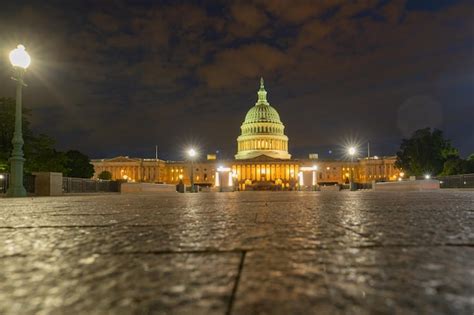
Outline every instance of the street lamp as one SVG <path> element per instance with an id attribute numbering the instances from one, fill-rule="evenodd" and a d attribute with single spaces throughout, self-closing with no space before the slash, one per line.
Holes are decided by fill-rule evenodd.
<path id="1" fill-rule="evenodd" d="M 196 150 L 192 148 L 190 149 L 189 149 L 187 153 L 191 161 L 191 192 L 193 192 L 195 191 L 194 186 L 194 160 L 197 154 Z"/>
<path id="2" fill-rule="evenodd" d="M 26 191 L 23 185 L 23 171 L 24 161 L 23 146 L 24 142 L 22 134 L 22 88 L 26 85 L 23 80 L 24 75 L 31 62 L 29 54 L 25 51 L 25 47 L 22 45 L 18 45 L 16 49 L 12 50 L 9 55 L 10 61 L 14 69 L 14 75 L 12 79 L 17 82 L 16 95 L 15 126 L 12 142 L 13 146 L 12 154 L 10 160 L 11 164 L 10 173 L 10 183 L 7 192 L 7 197 L 22 197 L 26 196 Z"/>
<path id="3" fill-rule="evenodd" d="M 350 175 L 350 190 L 353 191 L 355 190 L 355 186 L 353 180 L 353 162 L 354 156 L 356 153 L 356 148 L 354 147 L 349 147 L 348 150 L 348 152 L 351 158 Z"/>
<path id="4" fill-rule="evenodd" d="M 349 147 L 348 152 L 350 156 L 354 156 L 356 152 L 356 149 L 353 147 Z"/>

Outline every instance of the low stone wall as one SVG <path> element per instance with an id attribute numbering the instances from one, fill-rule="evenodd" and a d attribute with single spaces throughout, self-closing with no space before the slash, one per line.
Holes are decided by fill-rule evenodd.
<path id="1" fill-rule="evenodd" d="M 435 190 L 440 189 L 440 184 L 438 180 L 431 179 L 429 180 L 413 180 L 407 181 L 385 182 L 375 183 L 373 186 L 373 190 L 378 191 L 414 191 L 431 190 Z"/>
<path id="2" fill-rule="evenodd" d="M 122 183 L 121 186 L 121 193 L 130 193 L 153 192 L 176 192 L 176 185 L 164 184 L 142 183 Z"/>
<path id="3" fill-rule="evenodd" d="M 32 174 L 35 176 L 35 192 L 36 196 L 59 196 L 63 194 L 62 187 L 62 179 L 63 181 L 62 173 L 52 172 L 37 172 Z"/>
<path id="4" fill-rule="evenodd" d="M 339 191 L 340 189 L 339 185 L 330 185 L 324 186 L 326 185 L 320 185 L 319 188 L 320 191 Z"/>

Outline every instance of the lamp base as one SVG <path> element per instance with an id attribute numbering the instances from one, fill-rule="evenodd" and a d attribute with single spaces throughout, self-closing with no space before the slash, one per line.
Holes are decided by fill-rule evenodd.
<path id="1" fill-rule="evenodd" d="M 18 186 L 20 187 L 9 187 L 6 193 L 6 197 L 26 197 L 27 195 L 26 189 L 22 186 Z"/>
<path id="2" fill-rule="evenodd" d="M 10 176 L 9 178 L 10 180 L 9 187 L 6 194 L 7 197 L 23 197 L 27 196 L 27 192 L 23 185 L 23 165 L 25 160 L 22 156 L 17 154 L 10 158 L 11 166 Z"/>

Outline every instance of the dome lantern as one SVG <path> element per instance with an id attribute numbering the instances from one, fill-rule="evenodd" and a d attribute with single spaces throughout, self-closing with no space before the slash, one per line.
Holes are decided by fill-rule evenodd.
<path id="1" fill-rule="evenodd" d="M 264 80 L 262 76 L 260 79 L 260 88 L 258 92 L 257 93 L 258 97 L 258 101 L 257 101 L 256 105 L 258 104 L 262 104 L 269 105 L 269 104 L 266 98 L 267 93 L 264 87 Z"/>

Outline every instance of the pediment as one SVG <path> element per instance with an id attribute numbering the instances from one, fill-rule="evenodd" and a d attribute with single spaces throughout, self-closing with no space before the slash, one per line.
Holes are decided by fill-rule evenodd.
<path id="1" fill-rule="evenodd" d="M 127 156 L 119 156 L 117 157 L 116 157 L 106 160 L 108 162 L 136 162 L 140 160 L 130 158 Z"/>
<path id="2" fill-rule="evenodd" d="M 250 159 L 247 160 L 249 161 L 281 161 L 281 159 L 277 159 L 266 155 L 265 154 L 261 154 L 263 155 L 260 155 Z"/>

